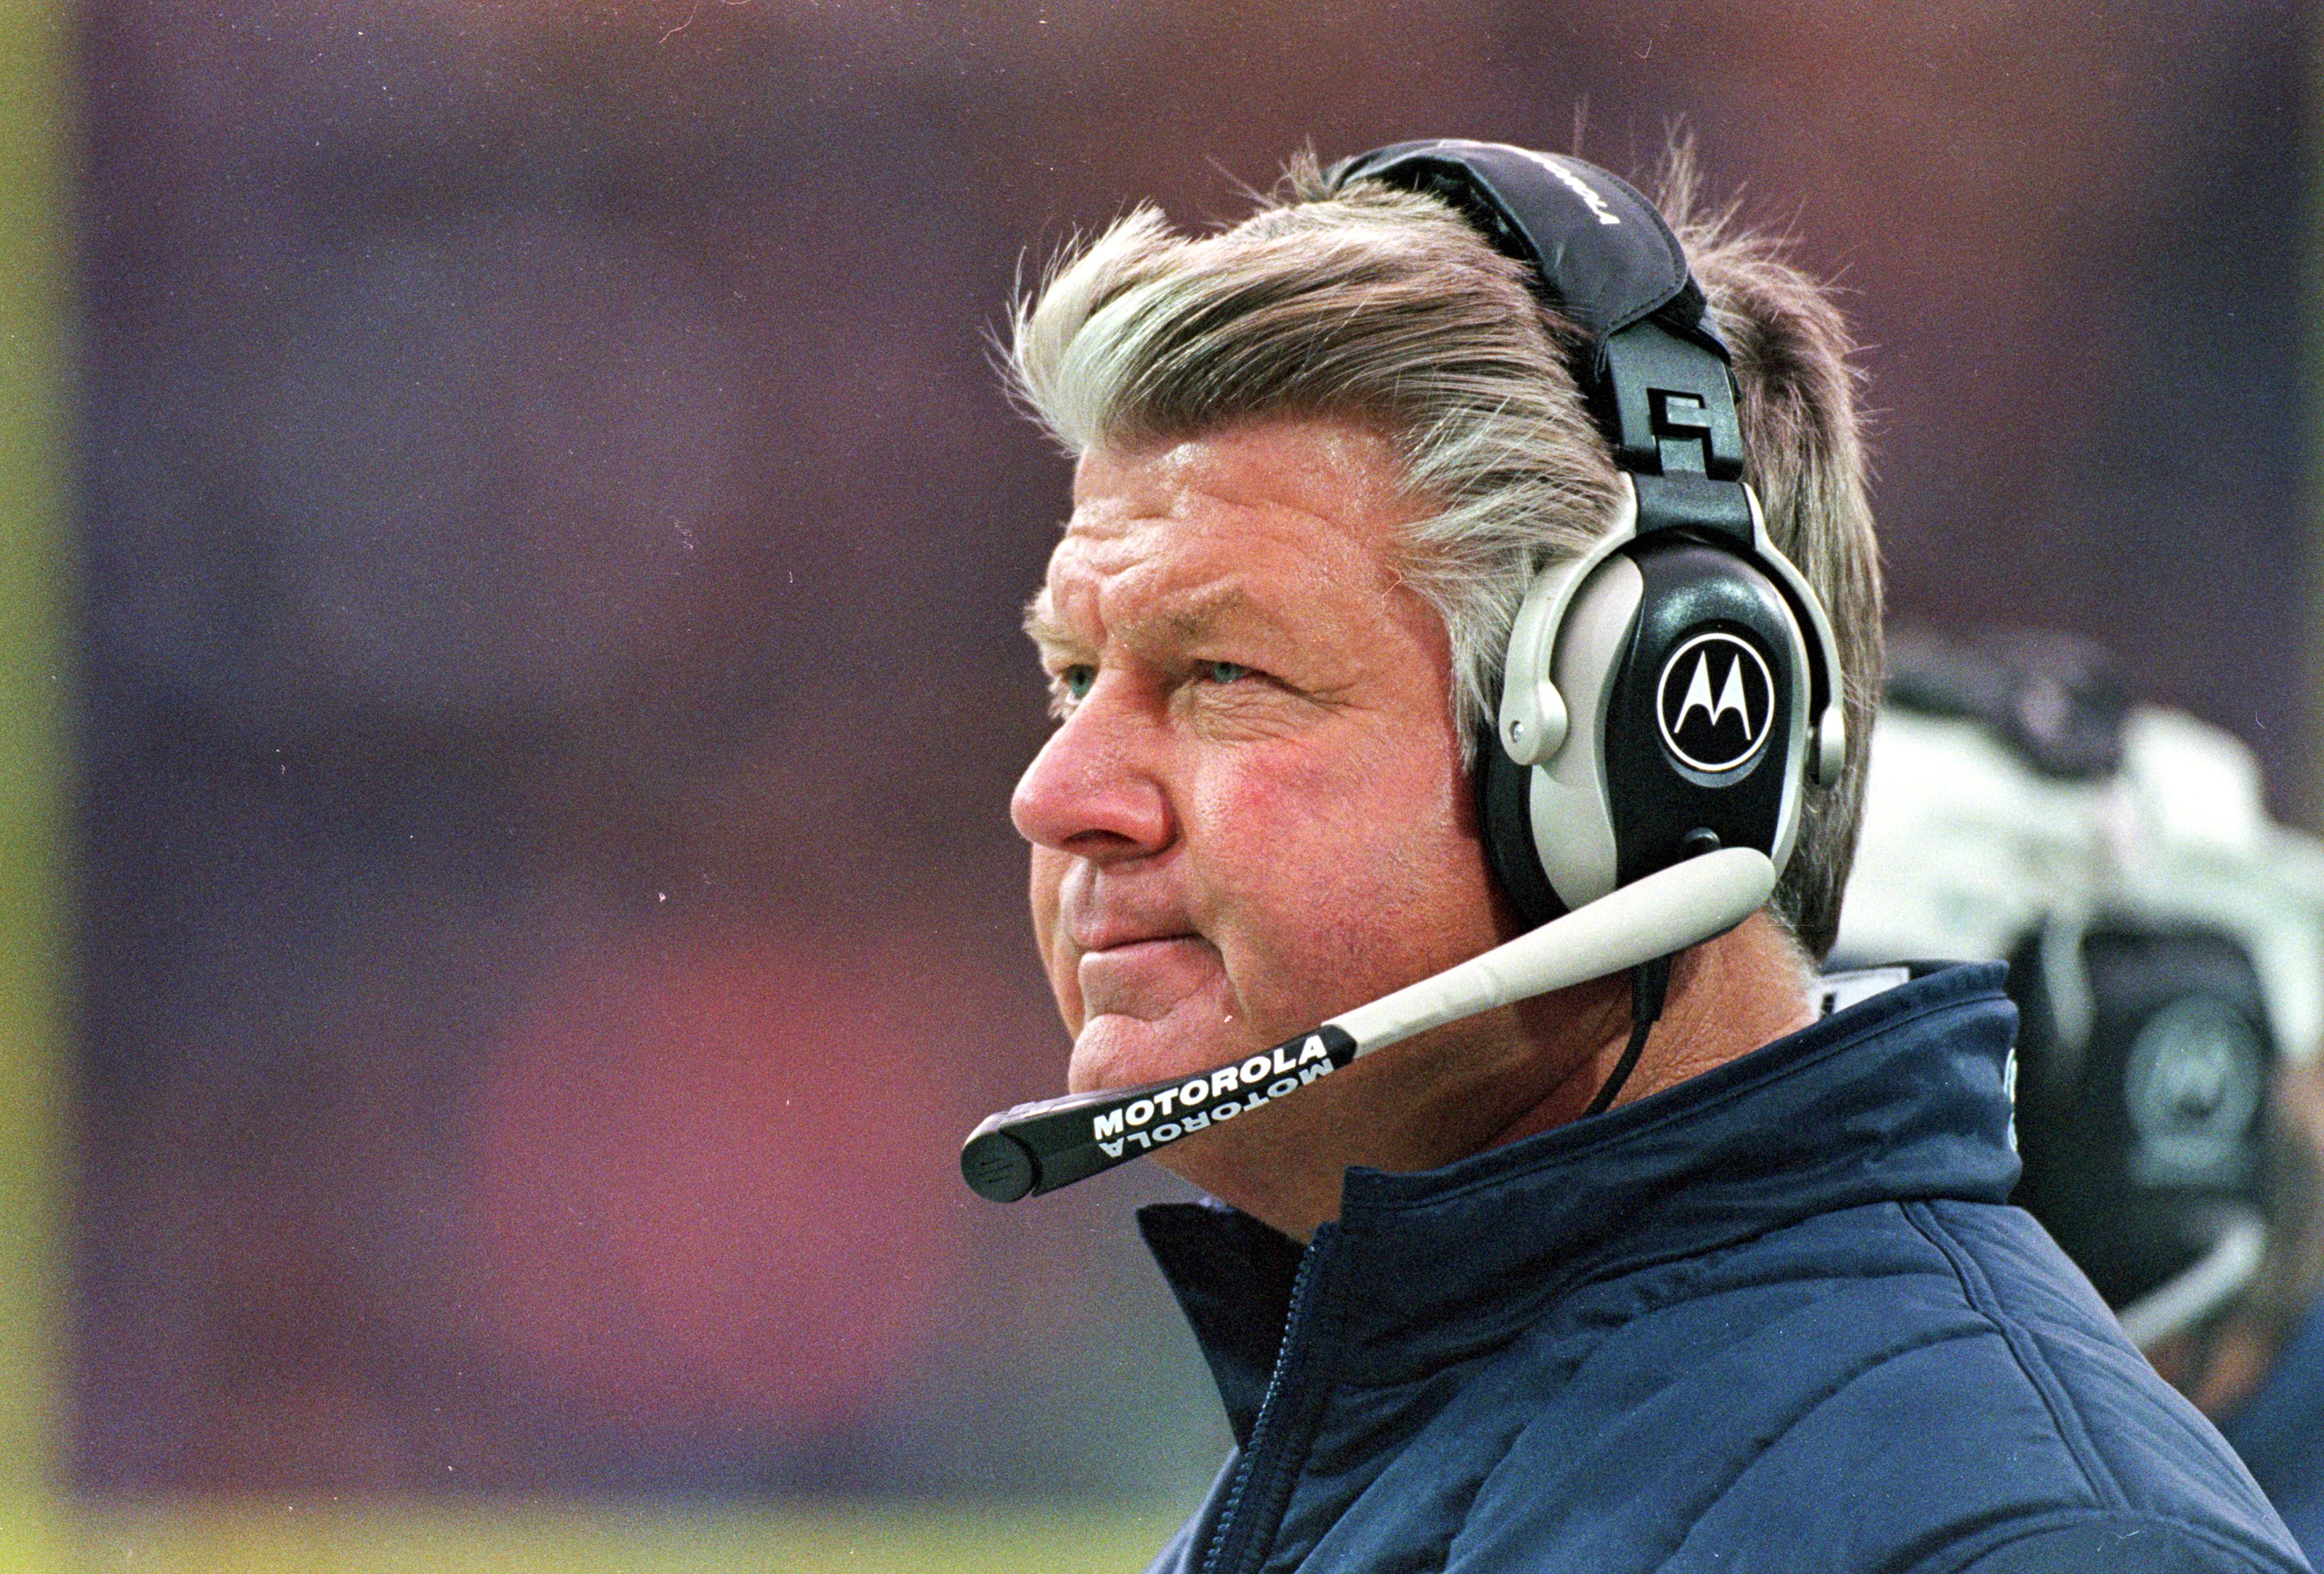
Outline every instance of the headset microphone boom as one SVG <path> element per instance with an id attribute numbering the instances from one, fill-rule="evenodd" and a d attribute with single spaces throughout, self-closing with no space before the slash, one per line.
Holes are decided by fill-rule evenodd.
<path id="1" fill-rule="evenodd" d="M 1371 1051 L 1447 1023 L 1674 954 L 1731 929 L 1768 901 L 1776 874 L 1768 856 L 1755 848 L 1731 847 L 1705 853 L 1649 875 L 1463 963 L 1326 1021 L 1306 1032 L 1214 1070 L 1134 1088 L 1072 1095 L 1019 1106 L 988 1117 L 969 1137 L 960 1155 L 964 1176 L 973 1191 L 1005 1203 L 1059 1189 L 1289 1094 Z"/>

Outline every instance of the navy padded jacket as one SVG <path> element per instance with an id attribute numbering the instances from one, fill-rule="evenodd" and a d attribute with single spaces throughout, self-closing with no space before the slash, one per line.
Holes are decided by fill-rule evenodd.
<path id="1" fill-rule="evenodd" d="M 2279 1353 L 2260 1387 L 2221 1423 L 2222 1431 L 2251 1471 L 2312 1561 L 2324 1555 L 2324 1303 L 2317 1304 Z"/>
<path id="2" fill-rule="evenodd" d="M 2086 1282 L 2027 1214 L 2005 1204 L 2017 1173 L 2003 1077 L 2015 1020 L 1996 966 L 1955 968 L 1890 991 L 1730 1063 L 1615 1111 L 1417 1175 L 1349 1171 L 1341 1215 L 1306 1249 L 1222 1207 L 1177 1204 L 1142 1210 L 1139 1221 L 1210 1361 L 1239 1444 L 1204 1505 L 1159 1556 L 1157 1570 L 1231 1574 L 1296 1569 L 1388 1574 L 1619 1574 L 1652 1570 L 1757 1574 L 2301 1569 L 2307 1567 L 2273 1511 L 2212 1426 L 2152 1373 Z"/>

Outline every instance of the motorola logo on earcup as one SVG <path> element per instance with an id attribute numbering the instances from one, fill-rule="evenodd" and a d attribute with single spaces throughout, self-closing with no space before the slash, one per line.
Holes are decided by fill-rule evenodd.
<path id="1" fill-rule="evenodd" d="M 1709 775 L 1734 772 L 1755 758 L 1767 739 L 1774 714 L 1774 683 L 1766 660 L 1754 644 L 1733 634 L 1711 631 L 1682 643 L 1665 664 L 1657 684 L 1657 717 L 1663 745 L 1678 762 Z"/>
<path id="2" fill-rule="evenodd" d="M 2148 1182 L 2188 1178 L 2231 1162 L 2240 1150 L 2264 1095 L 2268 1055 L 2258 1031 L 2242 1011 L 2217 996 L 2191 993 L 2163 1005 L 2139 1029 L 2129 1052 L 2123 1092 L 2139 1146 L 2132 1158 L 2137 1179 Z"/>

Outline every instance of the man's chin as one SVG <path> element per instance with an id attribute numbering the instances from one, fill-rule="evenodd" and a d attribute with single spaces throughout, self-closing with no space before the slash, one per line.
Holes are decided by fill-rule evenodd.
<path id="1" fill-rule="evenodd" d="M 1076 1038 L 1069 1062 L 1068 1087 L 1074 1093 L 1124 1088 L 1208 1071 L 1247 1052 L 1252 1046 L 1237 1037 L 1231 1037 L 1215 1019 L 1199 1025 L 1177 1020 L 1176 1012 L 1155 1022 L 1109 1012 L 1090 1017 Z"/>
<path id="2" fill-rule="evenodd" d="M 1283 1190 L 1285 1144 L 1316 1152 L 1333 1121 L 1333 1097 L 1324 1084 L 1183 1137 L 1154 1152 L 1154 1161 L 1195 1187 L 1285 1229 L 1296 1228 L 1295 1219 L 1268 1207 Z M 1215 1016 L 1198 1023 L 1153 1022 L 1111 1014 L 1091 1017 L 1076 1039 L 1067 1079 L 1073 1092 L 1126 1088 L 1206 1073 L 1277 1041 L 1235 1034 Z M 1319 1185 L 1326 1215 L 1337 1206 L 1338 1166 L 1326 1163 Z"/>

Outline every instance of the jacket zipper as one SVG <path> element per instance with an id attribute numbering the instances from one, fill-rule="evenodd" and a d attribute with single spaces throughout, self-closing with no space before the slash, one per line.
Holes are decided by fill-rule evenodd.
<path id="1" fill-rule="evenodd" d="M 1286 1412 L 1296 1370 L 1305 1362 L 1309 1307 L 1317 1264 L 1331 1246 L 1336 1226 L 1323 1224 L 1296 1272 L 1286 1312 L 1285 1335 L 1245 1454 L 1213 1534 L 1202 1574 L 1226 1574 L 1241 1564 L 1261 1561 L 1281 1511 L 1269 1515 L 1266 1508 L 1286 1473 L 1297 1470 L 1303 1443 L 1285 1430 L 1294 1424 Z M 1253 1506 L 1253 1518 L 1238 1520 L 1246 1502 Z M 1258 1560 L 1248 1554 L 1255 1548 Z"/>

